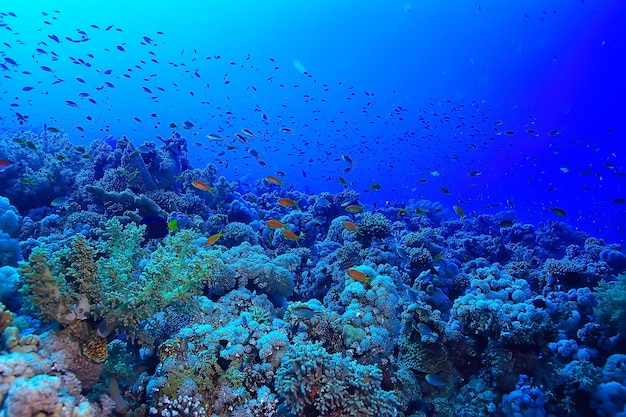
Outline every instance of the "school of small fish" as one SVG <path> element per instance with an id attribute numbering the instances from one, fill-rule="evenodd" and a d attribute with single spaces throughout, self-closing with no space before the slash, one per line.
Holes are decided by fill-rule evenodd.
<path id="1" fill-rule="evenodd" d="M 64 13 L 58 10 L 41 10 L 35 24 L 25 27 L 15 12 L 0 12 L 0 31 L 3 35 L 0 53 L 0 72 L 6 85 L 0 95 L 8 107 L 0 122 L 4 128 L 38 128 L 42 123 L 50 134 L 66 134 L 81 143 L 104 134 L 122 132 L 138 138 L 137 156 L 143 152 L 141 140 L 153 140 L 170 134 L 183 135 L 190 141 L 197 164 L 215 163 L 223 172 L 239 177 L 251 172 L 250 181 L 262 178 L 267 185 L 281 187 L 306 182 L 308 173 L 314 172 L 313 183 L 320 191 L 351 187 L 362 192 L 401 199 L 436 198 L 445 202 L 462 219 L 472 210 L 509 210 L 521 196 L 542 192 L 545 199 L 526 210 L 538 212 L 540 218 L 566 217 L 572 220 L 586 215 L 561 203 L 565 186 L 546 181 L 536 159 L 558 160 L 558 151 L 520 161 L 515 155 L 519 144 L 532 140 L 550 148 L 591 146 L 581 137 L 545 123 L 538 115 L 526 114 L 526 124 L 497 119 L 488 101 L 433 98 L 429 103 L 404 104 L 397 93 L 371 91 L 340 80 L 323 80 L 308 71 L 299 59 L 291 63 L 270 56 L 229 56 L 202 50 L 196 44 L 172 54 L 167 33 L 159 30 L 136 36 L 110 22 L 86 21 L 83 27 L 69 31 L 63 25 Z M 589 163 L 559 161 L 561 175 L 577 175 L 584 189 L 600 189 L 605 178 L 626 178 L 626 167 L 616 152 L 591 141 L 602 156 Z M 607 192 L 604 201 L 611 207 L 624 203 L 624 195 Z M 196 179 L 190 184 L 200 191 L 214 193 L 213 186 Z M 527 188 L 530 192 L 500 184 L 503 177 Z M 0 174 L 19 161 L 0 160 Z M 362 212 L 364 206 L 352 205 L 345 207 L 346 213 Z M 507 159 L 515 161 L 490 170 L 494 161 Z M 183 111 L 169 111 L 168 103 L 175 99 Z M 134 112 L 128 112 L 122 101 L 131 96 Z M 278 205 L 298 208 L 297 202 L 280 199 Z M 261 97 L 252 104 L 235 97 Z M 82 45 L 97 44 L 102 46 L 86 51 Z M 298 241 L 283 227 L 285 238 Z M 398 167 L 412 166 L 410 173 Z M 380 157 L 372 167 L 372 156 Z M 67 202 L 60 200 L 53 203 L 61 206 Z M 357 226 L 349 230 L 358 233 Z"/>

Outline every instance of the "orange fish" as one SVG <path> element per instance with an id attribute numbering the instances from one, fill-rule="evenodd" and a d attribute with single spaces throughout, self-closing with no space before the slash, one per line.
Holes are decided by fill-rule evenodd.
<path id="1" fill-rule="evenodd" d="M 285 224 L 284 224 L 278 220 L 274 219 L 269 219 L 271 220 L 266 221 L 266 225 L 270 228 L 275 229 L 282 229 L 286 227 Z"/>
<path id="2" fill-rule="evenodd" d="M 272 175 L 266 175 L 268 176 L 264 177 L 264 180 L 275 185 L 281 186 L 283 185 L 283 181 L 277 177 Z"/>
<path id="3" fill-rule="evenodd" d="M 347 220 L 342 222 L 342 226 L 347 230 L 354 233 L 362 234 L 359 227 L 356 224 L 351 221 L 350 221 Z"/>
<path id="4" fill-rule="evenodd" d="M 282 236 L 286 239 L 288 240 L 295 241 L 298 246 L 299 246 L 299 240 L 303 238 L 303 233 L 300 233 L 300 235 L 296 235 L 294 232 L 287 228 L 283 228 L 281 231 Z"/>
<path id="5" fill-rule="evenodd" d="M 346 272 L 349 276 L 355 280 L 360 282 L 369 284 L 371 277 L 354 268 L 350 268 Z"/>
<path id="6" fill-rule="evenodd" d="M 217 233 L 212 235 L 207 239 L 206 244 L 208 246 L 215 244 L 220 237 L 224 235 L 223 234 L 221 231 Z"/>
<path id="7" fill-rule="evenodd" d="M 364 206 L 355 204 L 353 204 L 346 206 L 344 209 L 350 213 L 358 213 L 364 210 Z"/>
<path id="8" fill-rule="evenodd" d="M 214 194 L 215 188 L 210 186 L 203 181 L 199 180 L 193 180 L 191 183 L 192 186 L 202 191 L 205 191 Z"/>
<path id="9" fill-rule="evenodd" d="M 286 208 L 290 207 L 294 207 L 299 210 L 299 207 L 297 203 L 293 199 L 284 197 L 286 198 L 280 198 L 277 202 L 277 204 L 281 206 Z"/>

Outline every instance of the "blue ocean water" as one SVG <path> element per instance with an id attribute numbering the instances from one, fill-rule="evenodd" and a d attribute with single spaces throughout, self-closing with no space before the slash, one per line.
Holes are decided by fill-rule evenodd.
<path id="1" fill-rule="evenodd" d="M 121 302 L 102 296 L 104 283 L 96 289 L 74 288 L 54 303 L 92 307 L 78 322 L 91 322 L 86 333 L 99 331 L 109 343 L 128 342 L 127 367 L 155 360 L 144 377 L 106 373 L 110 387 L 97 389 L 79 377 L 92 404 L 97 393 L 107 392 L 122 410 L 176 410 L 156 394 L 140 395 L 168 378 L 164 357 L 132 346 L 147 333 L 154 346 L 201 338 L 203 324 L 219 335 L 205 343 L 233 350 L 217 355 L 232 363 L 255 348 L 256 369 L 220 364 L 228 378 L 212 375 L 214 386 L 204 386 L 181 370 L 176 376 L 195 383 L 179 401 L 200 401 L 207 415 L 323 415 L 343 415 L 338 409 L 322 411 L 320 385 L 312 383 L 302 399 L 291 386 L 307 375 L 289 375 L 289 365 L 309 356 L 355 375 L 368 374 L 361 386 L 339 387 L 357 399 L 343 408 L 375 415 L 447 415 L 441 401 L 460 407 L 474 392 L 480 399 L 466 415 L 619 415 L 626 402 L 626 379 L 616 370 L 624 348 L 622 319 L 625 263 L 626 165 L 623 124 L 626 62 L 625 5 L 620 1 L 374 1 L 84 2 L 66 0 L 51 3 L 13 2 L 0 9 L 0 249 L 6 293 L 0 300 L 27 324 L 17 326 L 25 336 L 51 329 L 33 320 L 47 319 L 66 329 L 65 314 L 46 312 L 27 278 L 41 243 L 60 265 L 78 232 L 94 245 L 94 269 L 108 272 L 106 258 L 127 261 L 138 283 L 175 250 L 188 271 L 195 257 L 214 256 L 225 265 L 238 265 L 221 286 L 203 281 L 205 299 L 199 310 L 224 309 L 224 322 L 197 317 L 183 309 L 162 313 L 184 297 L 162 289 L 157 308 L 128 323 L 119 316 Z M 156 234 L 137 241 L 135 257 L 126 258 L 104 247 L 115 240 L 115 227 L 105 222 L 120 217 L 123 225 L 144 224 Z M 63 267 L 54 267 L 53 280 L 70 288 L 79 281 Z M 172 314 L 181 324 L 151 332 L 157 314 Z M 267 324 L 237 303 L 263 310 L 284 324 Z M 263 372 L 275 374 L 248 386 L 230 374 L 253 379 Z M 423 367 L 418 356 L 442 356 L 442 363 Z M 533 324 L 539 327 L 531 340 L 516 340 Z M 272 364 L 265 344 L 286 356 Z M 444 363 L 459 348 L 466 363 Z M 319 341 L 287 354 L 280 348 Z M 118 381 L 126 393 L 127 409 L 120 405 Z M 516 357 L 513 369 L 494 363 Z M 203 237 L 198 249 L 187 253 L 188 245 Z M 317 334 L 312 327 L 336 328 Z M 568 374 L 557 381 L 545 374 Z M 386 397 L 395 389 L 398 403 Z M 588 378 L 576 388 L 573 379 Z M 496 336 L 486 329 L 501 326 Z M 612 319 L 605 311 L 618 308 Z"/>
<path id="2" fill-rule="evenodd" d="M 616 242 L 623 242 L 623 220 L 624 179 L 623 146 L 618 122 L 625 108 L 619 97 L 624 90 L 624 62 L 618 57 L 626 42 L 618 23 L 625 13 L 619 1 L 603 3 L 583 2 L 508 4 L 475 1 L 444 8 L 439 2 L 374 2 L 295 5 L 290 2 L 208 4 L 205 9 L 194 2 L 156 7 L 142 2 L 116 7 L 116 3 L 84 4 L 78 2 L 58 3 L 59 10 L 37 10 L 28 5 L 15 4 L 17 18 L 6 16 L 3 56 L 17 61 L 18 66 L 5 62 L 2 100 L 7 110 L 1 123 L 5 129 L 19 127 L 15 112 L 29 116 L 27 127 L 41 130 L 44 124 L 61 128 L 77 144 L 108 134 L 129 136 L 136 144 L 170 133 L 169 123 L 193 122 L 195 127 L 185 132 L 189 141 L 201 144 L 190 150 L 195 165 L 218 162 L 224 176 L 249 183 L 271 172 L 285 171 L 290 184 L 316 192 L 342 190 L 337 177 L 343 177 L 359 191 L 379 182 L 381 191 L 363 196 L 367 202 L 404 201 L 417 197 L 440 201 L 448 208 L 459 203 L 466 211 L 493 212 L 513 205 L 520 221 L 535 223 L 558 219 L 549 207 L 563 208 L 572 226 Z M 243 127 L 258 133 L 260 139 L 249 145 L 260 153 L 268 168 L 257 165 L 243 144 L 221 156 L 222 146 L 208 143 L 206 135 L 214 131 L 231 139 Z M 345 153 L 355 162 L 352 171 L 343 175 Z M 282 125 L 295 131 L 290 137 L 277 132 Z M 90 103 L 79 93 L 87 93 L 97 104 Z M 80 107 L 67 107 L 65 100 L 76 102 Z M 481 176 L 467 176 L 476 170 Z"/>

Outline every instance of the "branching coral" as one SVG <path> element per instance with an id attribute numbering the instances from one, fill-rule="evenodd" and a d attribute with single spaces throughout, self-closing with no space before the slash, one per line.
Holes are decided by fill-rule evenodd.
<path id="1" fill-rule="evenodd" d="M 330 354 L 318 343 L 307 343 L 294 346 L 286 355 L 281 366 L 276 373 L 276 387 L 280 396 L 284 397 L 287 410 L 296 415 L 314 415 L 322 417 L 374 416 L 381 417 L 390 417 L 396 415 L 397 401 L 393 392 L 384 391 L 381 387 L 382 373 L 375 365 L 359 365 L 353 360 L 348 359 L 339 354 Z"/>
<path id="2" fill-rule="evenodd" d="M 391 232 L 391 221 L 382 214 L 380 213 L 365 213 L 360 222 L 359 226 L 361 234 L 358 236 L 367 242 L 374 238 L 379 238 L 381 239 L 390 236 Z"/>
<path id="3" fill-rule="evenodd" d="M 73 313 L 74 305 L 78 303 L 80 295 L 70 287 L 63 276 L 57 274 L 53 275 L 48 264 L 49 260 L 49 254 L 44 246 L 32 250 L 28 263 L 22 261 L 19 271 L 24 281 L 20 290 L 26 297 L 28 307 L 39 312 L 41 318 L 45 321 L 55 321 L 64 324 L 68 323 L 75 318 Z"/>
<path id="4" fill-rule="evenodd" d="M 594 311 L 599 322 L 609 325 L 617 329 L 622 337 L 626 336 L 626 274 L 621 274 L 616 281 L 601 281 L 596 289 L 598 304 Z"/>
<path id="5" fill-rule="evenodd" d="M 101 334 L 107 334 L 115 328 L 126 332 L 132 337 L 137 337 L 140 322 L 173 302 L 188 300 L 201 291 L 204 285 L 210 285 L 214 276 L 215 257 L 200 243 L 193 231 L 185 230 L 166 238 L 165 243 L 151 253 L 141 246 L 144 228 L 131 224 L 124 227 L 115 217 L 107 223 L 107 238 L 98 243 L 96 248 L 90 246 L 82 236 L 78 235 L 70 246 L 58 251 L 50 260 L 46 248 L 37 248 L 32 252 L 29 263 L 22 263 L 21 271 L 24 281 L 22 291 L 44 319 L 66 324 L 75 319 L 85 319 L 91 314 L 102 320 L 99 330 Z"/>
<path id="6" fill-rule="evenodd" d="M 97 292 L 99 297 L 94 303 L 99 316 L 105 319 L 108 328 L 119 328 L 133 335 L 137 331 L 139 322 L 174 302 L 187 300 L 201 291 L 204 285 L 211 285 L 215 262 L 212 254 L 201 245 L 193 231 L 185 230 L 167 237 L 164 244 L 148 256 L 145 250 L 139 246 L 143 239 L 143 228 L 130 224 L 124 227 L 115 219 L 108 223 L 109 240 L 100 244 L 99 253 L 103 255 L 98 261 L 98 275 Z"/>

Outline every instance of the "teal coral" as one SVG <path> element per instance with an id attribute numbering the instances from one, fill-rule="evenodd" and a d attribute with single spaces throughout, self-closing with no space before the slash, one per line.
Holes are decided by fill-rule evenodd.
<path id="1" fill-rule="evenodd" d="M 285 297 L 291 295 L 293 290 L 293 273 L 289 268 L 294 268 L 295 266 L 291 259 L 294 255 L 288 254 L 279 256 L 273 260 L 266 255 L 263 248 L 257 245 L 253 246 L 247 242 L 243 242 L 242 244 L 225 252 L 220 255 L 222 261 L 231 268 L 239 286 L 251 288 L 254 285 L 259 292 L 268 294 L 272 294 Z"/>
<path id="2" fill-rule="evenodd" d="M 598 304 L 594 311 L 597 318 L 598 322 L 609 325 L 617 329 L 622 335 L 626 334 L 626 274 L 621 274 L 616 281 L 601 281 L 596 289 L 596 296 Z"/>
<path id="3" fill-rule="evenodd" d="M 109 327 L 114 326 L 134 336 L 140 322 L 168 305 L 178 301 L 186 301 L 201 291 L 204 285 L 211 285 L 215 262 L 212 253 L 203 247 L 192 230 L 184 230 L 167 237 L 165 243 L 149 254 L 140 245 L 143 239 L 143 228 L 131 223 L 123 228 L 118 220 L 114 219 L 108 223 L 110 239 L 100 246 L 100 253 L 106 255 L 98 260 L 99 294 L 97 309 Z"/>
<path id="4" fill-rule="evenodd" d="M 68 246 L 50 256 L 45 247 L 34 248 L 28 263 L 22 263 L 20 271 L 23 278 L 22 292 L 44 320 L 67 324 L 76 318 L 82 320 L 89 317 L 101 319 L 99 330 L 101 334 L 106 335 L 115 329 L 126 332 L 133 339 L 140 335 L 140 322 L 174 302 L 188 300 L 200 293 L 205 285 L 211 285 L 215 277 L 216 260 L 211 251 L 205 248 L 198 236 L 192 230 L 185 230 L 167 237 L 164 243 L 152 252 L 142 247 L 144 228 L 133 223 L 123 226 L 117 218 L 107 221 L 106 237 L 95 245 L 91 245 L 83 236 L 77 235 Z"/>
<path id="5" fill-rule="evenodd" d="M 276 373 L 276 385 L 280 396 L 284 398 L 286 407 L 293 415 L 314 415 L 322 417 L 374 416 L 381 417 L 396 416 L 398 404 L 394 392 L 385 391 L 381 388 L 382 372 L 375 365 L 360 365 L 356 361 L 343 357 L 340 353 L 330 354 L 318 342 L 295 345 L 286 355 L 282 364 Z"/>
<path id="6" fill-rule="evenodd" d="M 343 325 L 341 331 L 344 343 L 348 347 L 355 348 L 355 353 L 363 356 L 362 360 L 368 363 L 377 363 L 383 358 L 391 354 L 395 344 L 394 341 L 400 332 L 401 324 L 398 316 L 399 302 L 400 298 L 392 278 L 386 275 L 376 275 L 376 271 L 369 267 L 362 265 L 356 269 L 369 276 L 375 276 L 368 285 L 346 277 L 347 285 L 340 295 L 340 301 L 345 307 L 345 311 L 336 322 Z"/>

